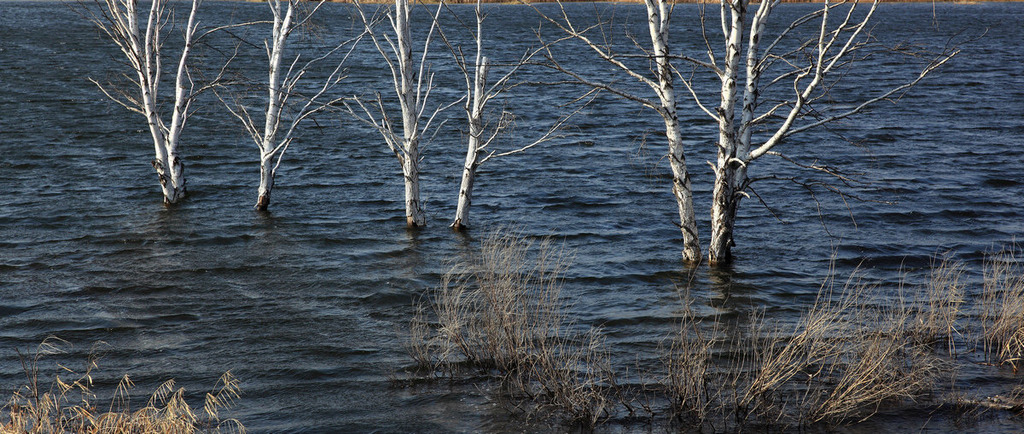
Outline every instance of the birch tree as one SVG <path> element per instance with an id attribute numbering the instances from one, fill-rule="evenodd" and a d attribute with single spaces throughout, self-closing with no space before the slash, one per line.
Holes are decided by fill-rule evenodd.
<path id="1" fill-rule="evenodd" d="M 514 63 L 509 65 L 505 73 L 491 83 L 488 78 L 492 64 L 488 57 L 484 55 L 483 38 L 483 24 L 486 16 L 481 9 L 481 1 L 478 0 L 474 10 L 476 29 L 472 36 L 475 46 L 470 58 L 461 47 L 455 47 L 442 31 L 440 35 L 454 56 L 458 67 L 464 76 L 466 93 L 464 108 L 468 125 L 467 150 L 463 166 L 455 217 L 451 226 L 454 230 L 464 230 L 469 222 L 469 213 L 477 171 L 480 166 L 492 159 L 520 153 L 559 136 L 560 131 L 566 123 L 579 109 L 555 120 L 548 129 L 532 142 L 514 149 L 500 151 L 495 149 L 496 141 L 514 123 L 514 114 L 502 109 L 497 119 L 485 119 L 489 114 L 487 105 L 511 87 L 510 81 L 517 72 L 539 53 L 547 49 L 547 46 L 528 50 Z"/>
<path id="2" fill-rule="evenodd" d="M 829 105 L 830 91 L 858 59 L 858 53 L 873 45 L 867 27 L 878 6 L 877 0 L 860 9 L 857 1 L 833 3 L 826 0 L 820 8 L 793 21 L 772 38 L 765 31 L 773 10 L 780 4 L 780 0 L 761 1 L 752 15 L 748 14 L 749 0 L 722 0 L 720 9 L 724 48 L 719 59 L 710 40 L 706 46 L 710 62 L 700 63 L 714 70 L 721 82 L 719 105 L 712 113 L 695 93 L 691 93 L 698 107 L 718 123 L 717 159 L 713 166 L 715 176 L 711 213 L 711 237 L 707 257 L 712 265 L 731 261 L 736 212 L 752 181 L 748 174 L 751 163 L 767 154 L 787 158 L 776 149 L 794 135 L 860 113 L 873 104 L 894 99 L 953 57 L 959 50 L 952 49 L 933 56 L 913 79 L 848 104 L 846 109 L 834 109 Z M 791 88 L 787 96 L 762 105 L 760 98 L 775 84 Z M 797 29 L 812 28 L 811 37 L 798 36 Z M 742 97 L 738 120 L 736 114 L 740 93 Z M 830 171 L 820 166 L 808 166 L 815 170 Z M 744 85 L 741 92 L 737 86 L 741 78 Z M 745 39 L 744 32 L 749 26 L 749 34 Z M 746 59 L 741 66 L 740 59 L 744 54 Z"/>
<path id="3" fill-rule="evenodd" d="M 159 89 L 164 78 L 162 64 L 165 59 L 163 37 L 170 32 L 168 25 L 172 23 L 173 15 L 167 8 L 167 0 L 152 0 L 147 11 L 139 11 L 138 0 L 101 0 L 99 14 L 89 17 L 118 47 L 126 57 L 131 73 L 125 75 L 131 83 L 129 90 L 91 80 L 110 99 L 145 118 L 153 141 L 155 156 L 152 165 L 158 175 L 165 204 L 175 204 L 186 196 L 186 180 L 179 148 L 182 133 L 191 113 L 190 108 L 197 95 L 203 88 L 197 89 L 188 67 L 189 56 L 196 41 L 198 22 L 195 16 L 202 0 L 193 0 L 183 31 L 183 45 L 176 63 L 170 120 L 162 113 L 165 108 Z"/>
<path id="4" fill-rule="evenodd" d="M 430 45 L 438 25 L 437 19 L 442 9 L 442 4 L 438 4 L 429 30 L 423 42 L 422 52 L 418 64 L 414 64 L 409 17 L 412 7 L 408 0 L 395 0 L 394 9 L 384 12 L 392 31 L 381 34 L 375 31 L 376 20 L 370 20 L 357 0 L 357 8 L 366 30 L 389 69 L 401 116 L 401 127 L 396 127 L 394 118 L 386 107 L 383 96 L 378 92 L 374 100 L 366 101 L 355 97 L 352 103 L 346 102 L 346 106 L 351 114 L 378 131 L 401 165 L 404 181 L 406 222 L 409 227 L 423 227 L 426 223 L 425 215 L 420 196 L 419 169 L 421 161 L 420 146 L 425 132 L 429 130 L 438 113 L 459 101 L 426 113 L 427 102 L 434 85 L 434 73 L 430 71 L 427 59 Z"/>
<path id="5" fill-rule="evenodd" d="M 603 23 L 586 26 L 580 26 L 573 22 L 559 2 L 560 16 L 550 17 L 541 13 L 543 17 L 571 38 L 581 42 L 592 51 L 599 59 L 612 65 L 622 74 L 647 86 L 654 92 L 656 99 L 641 96 L 597 78 L 583 76 L 570 68 L 559 63 L 549 51 L 547 57 L 549 66 L 569 76 L 574 82 L 607 92 L 656 111 L 663 120 L 672 176 L 672 192 L 676 201 L 683 244 L 682 256 L 684 261 L 694 263 L 701 260 L 701 250 L 694 208 L 690 177 L 683 142 L 683 131 L 678 119 L 674 68 L 672 64 L 673 56 L 670 50 L 669 39 L 673 7 L 668 0 L 644 0 L 647 16 L 650 46 L 642 46 L 638 41 L 634 41 L 640 53 L 652 62 L 651 75 L 646 75 L 627 64 L 622 60 L 631 56 L 615 52 L 611 46 L 591 38 L 590 33 L 596 29 L 604 33 Z"/>
<path id="6" fill-rule="evenodd" d="M 277 171 L 287 150 L 294 140 L 300 123 L 314 114 L 337 103 L 338 99 L 324 101 L 325 95 L 343 79 L 345 61 L 362 35 L 343 41 L 327 52 L 302 63 L 300 54 L 296 54 L 284 69 L 283 64 L 289 38 L 295 31 L 307 23 L 325 2 L 319 2 L 300 17 L 296 15 L 296 0 L 266 0 L 272 15 L 272 30 L 270 39 L 263 42 L 268 60 L 267 103 L 263 116 L 262 129 L 252 117 L 244 104 L 240 102 L 233 104 L 222 99 L 229 111 L 239 119 L 258 148 L 260 165 L 260 179 L 255 209 L 266 212 L 269 205 Z M 330 58 L 346 47 L 350 48 L 326 77 L 316 79 L 316 85 L 307 78 L 310 68 Z M 311 95 L 298 95 L 296 89 L 300 83 L 315 87 Z M 298 103 L 290 105 L 293 99 L 300 99 Z"/>

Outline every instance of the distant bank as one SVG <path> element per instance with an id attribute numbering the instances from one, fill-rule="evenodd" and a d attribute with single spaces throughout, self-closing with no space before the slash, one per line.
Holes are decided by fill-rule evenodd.
<path id="1" fill-rule="evenodd" d="M 942 3 L 965 4 L 991 3 L 1022 2 L 1023 0 L 962 0 L 946 1 L 924 0 L 879 0 L 883 3 Z M 643 0 L 560 0 L 564 3 L 589 2 L 618 3 L 643 3 Z M 719 0 L 674 0 L 674 3 L 697 3 L 718 4 Z M 516 4 L 522 2 L 517 0 L 482 0 L 483 3 L 506 4 Z M 446 3 L 453 4 L 475 4 L 477 0 L 445 0 Z M 393 3 L 393 0 L 358 0 L 362 3 L 373 4 Z M 782 0 L 783 3 L 819 3 L 821 0 Z M 558 0 L 523 0 L 527 3 L 554 3 Z M 345 3 L 352 3 L 352 0 L 327 0 L 328 2 Z M 436 4 L 439 0 L 417 0 L 421 3 L 429 3 Z M 860 0 L 860 3 L 870 3 L 870 0 Z M 752 0 L 751 3 L 759 3 L 759 0 Z M 244 0 L 249 1 L 258 2 L 264 0 Z M 839 1 L 831 1 L 835 4 Z"/>

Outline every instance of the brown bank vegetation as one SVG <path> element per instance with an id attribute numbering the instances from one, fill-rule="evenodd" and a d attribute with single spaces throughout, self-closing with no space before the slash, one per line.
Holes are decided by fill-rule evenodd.
<path id="1" fill-rule="evenodd" d="M 1024 356 L 1024 276 L 1013 253 L 995 254 L 989 259 L 979 303 L 967 303 L 963 265 L 946 257 L 937 259 L 929 280 L 918 287 L 886 288 L 872 285 L 855 276 L 840 284 L 830 280 L 822 286 L 815 302 L 794 325 L 775 324 L 760 309 L 741 319 L 699 318 L 690 312 L 691 296 L 682 295 L 684 311 L 677 330 L 665 346 L 658 369 L 614 367 L 600 329 L 584 330 L 567 315 L 559 277 L 568 260 L 547 241 L 531 241 L 512 233 L 496 233 L 484 242 L 479 254 L 452 267 L 436 290 L 428 295 L 411 327 L 410 353 L 419 363 L 419 378 L 456 378 L 498 382 L 517 410 L 591 428 L 613 419 L 647 419 L 679 424 L 709 432 L 734 432 L 753 428 L 780 429 L 828 427 L 863 421 L 883 410 L 919 407 L 1019 411 L 1024 404 L 1020 388 L 1010 384 L 1002 396 L 984 397 L 957 392 L 956 373 L 962 364 L 1019 366 Z M 624 371 L 643 372 L 640 378 Z M 983 353 L 985 360 L 969 357 Z"/>
<path id="2" fill-rule="evenodd" d="M 22 360 L 27 383 L 16 390 L 0 410 L 0 433 L 85 433 L 94 434 L 150 433 L 154 434 L 173 433 L 177 434 L 230 432 L 245 433 L 245 428 L 238 420 L 221 417 L 221 410 L 231 407 L 239 395 L 239 381 L 229 372 L 224 373 L 210 392 L 206 393 L 201 407 L 193 408 L 186 400 L 185 389 L 176 386 L 174 380 L 168 380 L 156 388 L 142 406 L 132 406 L 131 395 L 134 385 L 127 375 L 123 376 L 116 387 L 109 402 L 99 400 L 93 386 L 93 373 L 97 366 L 97 357 L 90 357 L 83 371 L 76 371 L 58 364 L 58 371 L 48 385 L 40 368 L 45 357 L 60 354 L 68 342 L 52 337 L 43 341 L 31 357 L 23 356 Z"/>

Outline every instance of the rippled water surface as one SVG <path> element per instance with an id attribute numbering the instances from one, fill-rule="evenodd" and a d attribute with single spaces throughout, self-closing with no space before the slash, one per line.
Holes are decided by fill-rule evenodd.
<path id="1" fill-rule="evenodd" d="M 171 377 L 193 392 L 206 390 L 227 369 L 242 380 L 243 398 L 231 413 L 254 431 L 497 431 L 523 428 L 486 387 L 447 385 L 397 387 L 388 379 L 412 363 L 402 346 L 415 301 L 437 282 L 450 262 L 473 250 L 492 229 L 512 224 L 529 236 L 551 236 L 575 254 L 563 292 L 579 325 L 604 326 L 615 362 L 623 366 L 658 358 L 658 350 L 681 310 L 679 288 L 690 286 L 707 315 L 737 316 L 762 307 L 771 318 L 789 322 L 810 305 L 834 254 L 840 277 L 861 265 L 870 277 L 891 285 L 902 270 L 918 276 L 936 254 L 951 250 L 978 280 L 984 253 L 1024 235 L 1024 43 L 1024 4 L 883 4 L 872 32 L 885 42 L 905 41 L 940 49 L 950 37 L 965 43 L 962 54 L 895 104 L 883 104 L 865 115 L 794 139 L 785 149 L 795 157 L 834 165 L 866 182 L 848 188 L 869 202 L 844 201 L 822 189 L 810 191 L 789 181 L 767 181 L 756 188 L 772 212 L 753 199 L 744 201 L 737 224 L 736 265 L 724 270 L 688 269 L 678 260 L 681 247 L 657 114 L 603 95 L 579 117 L 566 138 L 484 167 L 478 180 L 470 233 L 458 236 L 446 227 L 454 211 L 462 153 L 458 110 L 425 152 L 423 187 L 429 226 L 417 231 L 405 230 L 400 169 L 378 136 L 342 114 L 325 114 L 306 127 L 282 164 L 269 215 L 253 212 L 258 171 L 257 151 L 210 93 L 182 139 L 190 196 L 181 206 L 163 207 L 151 166 L 152 146 L 141 118 L 104 99 L 88 78 L 102 81 L 121 73 L 117 50 L 66 3 L 0 1 L 0 400 L 23 382 L 19 356 L 52 334 L 75 344 L 63 363 L 83 363 L 94 342 L 105 342 L 98 380 L 101 386 L 128 372 L 143 391 Z M 495 59 L 513 59 L 535 41 L 536 14 L 523 6 L 489 6 L 489 42 Z M 700 219 L 706 220 L 715 127 L 690 103 L 682 107 Z M 516 139 L 527 140 L 557 114 L 572 91 L 524 86 L 504 102 L 520 116 Z M 368 43 L 354 53 L 341 94 L 389 91 L 384 68 Z M 870 59 L 837 92 L 870 93 L 873 85 L 913 76 L 913 63 L 883 57 Z M 317 34 L 295 43 L 301 50 L 351 34 L 353 22 L 345 5 L 325 5 Z M 206 24 L 263 17 L 268 11 L 260 4 L 207 2 L 202 13 Z M 695 6 L 678 7 L 675 47 L 701 55 Z M 950 421 L 899 415 L 877 420 L 863 430 L 951 429 Z M 437 46 L 438 101 L 454 98 L 461 84 Z M 613 17 L 637 35 L 645 34 L 642 5 L 617 5 Z M 599 77 L 612 72 L 583 50 L 566 48 L 565 61 Z M 818 179 L 783 162 L 766 159 L 751 174 Z M 261 78 L 262 53 L 245 45 L 235 66 L 239 73 Z M 1006 379 L 1006 371 L 966 370 L 967 383 L 981 388 Z M 776 19 L 799 16 L 808 5 L 783 5 Z M 995 420 L 984 428 L 1014 432 L 1021 426 Z M 582 4 L 570 9 L 582 16 L 609 6 Z M 525 75 L 540 80 L 543 70 Z"/>

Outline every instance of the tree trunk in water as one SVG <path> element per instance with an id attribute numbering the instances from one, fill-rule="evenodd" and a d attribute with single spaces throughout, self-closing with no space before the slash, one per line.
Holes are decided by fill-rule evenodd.
<path id="1" fill-rule="evenodd" d="M 678 121 L 676 97 L 674 92 L 673 75 L 668 44 L 671 9 L 664 0 L 647 0 L 645 3 L 648 14 L 649 31 L 656 58 L 658 82 L 657 91 L 661 105 L 659 112 L 663 118 L 666 128 L 665 133 L 668 140 L 670 164 L 673 175 L 673 194 L 676 199 L 684 245 L 682 252 L 683 260 L 690 263 L 700 262 L 701 254 L 693 203 L 690 179 L 686 165 L 684 149 L 681 136 L 681 128 Z"/>
<path id="2" fill-rule="evenodd" d="M 731 12 L 731 25 L 726 37 L 726 51 L 724 69 L 721 75 L 721 101 L 718 109 L 719 123 L 719 133 L 717 161 L 714 168 L 716 178 L 713 190 L 711 217 L 712 232 L 708 252 L 708 260 L 711 265 L 727 263 L 731 260 L 731 248 L 734 244 L 733 235 L 735 216 L 738 203 L 738 191 L 742 188 L 742 184 L 737 182 L 737 175 L 745 175 L 745 169 L 737 170 L 737 166 L 741 167 L 737 157 L 738 145 L 735 117 L 735 109 L 737 94 L 737 79 L 747 4 L 748 0 L 736 0 L 729 2 L 728 7 Z"/>
<path id="3" fill-rule="evenodd" d="M 425 215 L 419 197 L 418 153 L 412 152 L 408 152 L 402 162 L 403 173 L 405 181 L 405 199 L 407 223 L 408 227 L 421 227 L 425 226 Z M 415 150 L 416 146 L 411 146 L 412 150 Z"/>
<path id="4" fill-rule="evenodd" d="M 408 227 L 420 227 L 425 226 L 425 217 L 420 199 L 419 188 L 419 152 L 418 148 L 419 138 L 419 114 L 415 108 L 419 103 L 418 94 L 414 94 L 414 76 L 412 60 L 411 37 L 409 25 L 409 16 L 410 8 L 407 0 L 396 0 L 395 7 L 395 18 L 393 23 L 397 38 L 398 58 L 400 81 L 397 86 L 399 103 L 402 112 L 403 122 L 403 151 L 400 157 L 404 177 L 406 214 Z"/>
<path id="5" fill-rule="evenodd" d="M 183 164 L 176 154 L 168 153 L 166 158 L 158 158 L 153 160 L 152 164 L 158 176 L 164 198 L 164 204 L 174 204 L 180 202 L 186 195 L 185 181 Z"/>
<path id="6" fill-rule="evenodd" d="M 271 194 L 274 184 L 275 173 L 272 164 L 271 156 L 261 159 L 261 169 L 260 182 L 258 192 L 258 199 L 254 209 L 260 211 L 267 211 L 270 202 Z"/>
<path id="7" fill-rule="evenodd" d="M 731 249 L 735 244 L 733 236 L 734 232 L 736 213 L 742 196 L 740 193 L 745 183 L 746 172 L 744 168 L 736 169 L 729 165 L 720 169 L 716 169 L 716 178 L 713 192 L 711 218 L 712 232 L 708 252 L 709 264 L 714 265 L 729 263 L 732 259 Z"/>
<path id="8" fill-rule="evenodd" d="M 478 155 L 475 146 L 474 139 L 471 137 L 463 172 L 460 188 L 458 202 L 455 219 L 451 226 L 454 230 L 464 230 L 467 226 L 469 210 L 472 198 L 472 190 L 474 185 L 477 165 L 477 159 Z"/>
<path id="9" fill-rule="evenodd" d="M 480 22 L 478 17 L 477 62 L 474 69 L 475 77 L 473 85 L 472 94 L 466 95 L 469 99 L 466 106 L 469 125 L 469 133 L 467 154 L 465 159 L 462 180 L 460 186 L 459 196 L 455 219 L 451 226 L 455 230 L 465 229 L 468 221 L 469 208 L 471 203 L 476 172 L 479 165 L 480 144 L 483 133 L 483 110 L 489 66 L 489 58 L 481 56 L 480 39 Z"/>
<path id="10" fill-rule="evenodd" d="M 687 169 L 681 139 L 681 134 L 677 119 L 673 110 L 673 116 L 666 119 L 666 131 L 669 135 L 669 142 L 670 164 L 673 174 L 673 183 L 672 192 L 676 199 L 684 245 L 682 252 L 683 260 L 689 263 L 698 263 L 701 259 L 701 252 L 696 220 L 695 216 L 690 178 Z"/>

